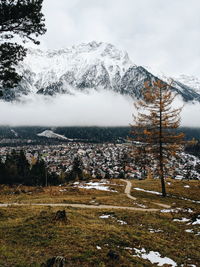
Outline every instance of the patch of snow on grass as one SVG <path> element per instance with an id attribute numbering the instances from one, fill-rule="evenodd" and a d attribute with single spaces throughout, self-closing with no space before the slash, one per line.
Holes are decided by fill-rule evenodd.
<path id="1" fill-rule="evenodd" d="M 147 206 L 145 206 L 145 205 L 134 202 L 134 204 L 138 206 L 139 207 L 143 208 L 147 208 Z"/>
<path id="2" fill-rule="evenodd" d="M 60 189 L 59 192 L 66 192 L 68 190 L 64 189 Z"/>
<path id="3" fill-rule="evenodd" d="M 150 233 L 156 233 L 163 232 L 163 230 L 158 229 L 154 229 L 150 228 L 148 229 Z"/>
<path id="4" fill-rule="evenodd" d="M 199 236 L 200 234 L 200 232 L 199 232 L 194 233 L 196 232 L 192 229 L 186 229 L 185 232 L 195 234 L 195 236 Z"/>
<path id="5" fill-rule="evenodd" d="M 193 210 L 189 208 L 187 210 L 188 213 L 193 213 Z"/>
<path id="6" fill-rule="evenodd" d="M 187 264 L 187 267 L 198 267 L 194 264 Z M 181 267 L 185 267 L 184 263 L 183 265 L 182 263 Z"/>
<path id="7" fill-rule="evenodd" d="M 130 247 L 126 247 L 123 249 L 128 250 L 132 250 L 134 249 Z"/>
<path id="8" fill-rule="evenodd" d="M 164 209 L 159 211 L 162 213 L 169 213 L 172 212 L 177 213 L 180 211 L 177 209 Z"/>
<path id="9" fill-rule="evenodd" d="M 175 219 L 172 221 L 179 222 L 187 222 L 191 220 L 186 218 L 182 218 L 180 219 Z"/>
<path id="10" fill-rule="evenodd" d="M 109 215 L 111 214 L 104 214 L 100 216 L 98 217 L 102 219 L 107 219 L 113 216 Z"/>
<path id="11" fill-rule="evenodd" d="M 84 183 L 80 184 L 79 182 L 75 182 L 74 185 L 80 187 L 78 188 L 89 189 L 94 189 L 103 191 L 118 192 L 115 190 L 113 190 L 108 187 L 110 186 L 105 186 L 105 182 L 106 184 L 108 183 L 104 181 L 104 182 L 92 182 Z"/>
<path id="12" fill-rule="evenodd" d="M 189 225 L 191 224 L 194 225 L 200 225 L 200 214 L 196 216 L 198 217 L 194 218 L 196 219 L 191 222 L 187 224 Z"/>
<path id="13" fill-rule="evenodd" d="M 125 225 L 128 223 L 122 220 L 120 220 L 114 217 L 113 215 L 109 214 L 103 214 L 99 216 L 99 218 L 104 219 L 112 218 L 113 219 L 117 221 L 117 223 L 119 223 L 121 225 Z"/>
<path id="14" fill-rule="evenodd" d="M 195 203 L 200 204 L 200 201 L 189 199 L 188 198 L 180 197 L 181 200 L 184 200 L 189 201 Z"/>
<path id="15" fill-rule="evenodd" d="M 162 266 L 166 264 L 171 265 L 173 267 L 177 266 L 176 262 L 175 262 L 171 259 L 167 257 L 161 257 L 160 253 L 158 252 L 150 251 L 148 254 L 144 248 L 140 249 L 133 248 L 136 254 L 134 256 L 149 260 L 152 264 L 157 264 L 158 266 Z"/>
<path id="16" fill-rule="evenodd" d="M 94 185 L 80 185 L 79 188 L 88 189 L 94 189 L 104 191 L 113 191 L 108 188 L 110 187 L 99 185 L 96 183 L 92 184 Z"/>
<path id="17" fill-rule="evenodd" d="M 118 223 L 122 225 L 126 225 L 128 223 L 122 220 L 117 220 Z"/>
<path id="18" fill-rule="evenodd" d="M 161 193 L 154 191 L 147 190 L 139 188 L 132 188 L 138 191 L 141 191 L 153 194 L 160 195 L 161 195 Z"/>
<path id="19" fill-rule="evenodd" d="M 178 175 L 174 178 L 177 180 L 182 180 L 184 177 L 182 175 Z"/>
<path id="20" fill-rule="evenodd" d="M 186 229 L 185 232 L 189 233 L 193 233 L 193 230 L 191 229 Z"/>
<path id="21" fill-rule="evenodd" d="M 196 219 L 196 221 L 191 224 L 194 225 L 200 224 L 200 219 Z"/>
<path id="22" fill-rule="evenodd" d="M 166 209 L 160 210 L 160 212 L 165 213 L 171 213 L 169 212 L 174 213 L 178 213 L 179 211 L 188 213 L 192 213 L 194 211 L 189 208 L 187 209 L 175 208 L 177 209 Z"/>

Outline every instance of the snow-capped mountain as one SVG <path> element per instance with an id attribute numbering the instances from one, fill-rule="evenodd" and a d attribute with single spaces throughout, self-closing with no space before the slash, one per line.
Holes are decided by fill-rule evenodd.
<path id="1" fill-rule="evenodd" d="M 191 88 L 196 89 L 194 90 L 198 93 L 200 93 L 200 79 L 196 77 L 187 75 L 181 75 L 178 77 L 173 79 L 177 81 L 178 81 L 187 86 Z"/>
<path id="2" fill-rule="evenodd" d="M 127 94 L 132 96 L 140 97 L 142 89 L 145 81 L 153 81 L 158 78 L 152 74 L 143 67 L 135 65 L 130 59 L 127 53 L 116 48 L 113 44 L 91 42 L 86 44 L 82 44 L 61 50 L 48 51 L 44 51 L 37 49 L 29 49 L 25 60 L 17 66 L 19 73 L 24 77 L 17 88 L 5 90 L 4 99 L 9 101 L 18 98 L 22 95 L 35 94 L 51 95 L 60 94 L 70 94 L 77 90 L 89 92 L 90 89 L 100 89 L 112 90 L 121 94 Z M 183 96 L 185 101 L 192 100 L 200 100 L 200 91 L 193 87 L 177 81 L 173 89 Z"/>

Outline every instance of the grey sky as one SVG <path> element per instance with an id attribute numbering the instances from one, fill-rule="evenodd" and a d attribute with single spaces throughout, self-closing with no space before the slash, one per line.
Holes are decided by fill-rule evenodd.
<path id="1" fill-rule="evenodd" d="M 149 66 L 156 70 L 160 70 L 169 75 L 176 76 L 180 74 L 194 75 L 200 77 L 200 0 L 99 0 L 44 0 L 44 4 L 43 11 L 45 15 L 48 32 L 42 38 L 42 46 L 53 49 L 66 47 L 83 42 L 88 42 L 93 40 L 109 42 L 114 44 L 118 47 L 127 51 L 135 64 Z"/>

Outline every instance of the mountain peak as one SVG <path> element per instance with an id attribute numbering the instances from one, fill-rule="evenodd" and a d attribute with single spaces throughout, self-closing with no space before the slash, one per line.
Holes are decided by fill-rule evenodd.
<path id="1" fill-rule="evenodd" d="M 56 50 L 50 50 L 44 51 L 40 49 L 29 48 L 26 59 L 17 66 L 19 74 L 21 74 L 23 78 L 17 88 L 13 89 L 9 89 L 5 91 L 4 99 L 11 100 L 18 98 L 23 94 L 45 94 L 43 95 L 67 94 L 71 93 L 71 88 L 80 91 L 87 90 L 91 88 L 97 90 L 101 88 L 114 91 L 121 94 L 126 94 L 137 98 L 141 96 L 141 91 L 144 86 L 144 82 L 148 80 L 153 81 L 157 78 L 144 68 L 140 66 L 135 65 L 130 59 L 127 52 L 119 49 L 112 44 L 103 42 L 92 41 L 88 43 L 83 43 L 67 48 Z M 193 89 L 176 82 L 177 88 L 172 88 L 182 95 L 185 100 L 200 99 L 200 94 Z"/>

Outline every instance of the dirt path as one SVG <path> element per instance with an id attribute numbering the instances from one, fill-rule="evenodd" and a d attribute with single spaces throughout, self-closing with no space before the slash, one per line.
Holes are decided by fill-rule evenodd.
<path id="1" fill-rule="evenodd" d="M 135 200 L 136 200 L 136 198 L 130 195 L 132 184 L 131 182 L 127 180 L 122 179 L 120 180 L 126 183 L 125 191 L 124 192 L 128 198 Z"/>
<path id="2" fill-rule="evenodd" d="M 60 207 L 68 207 L 94 209 L 114 209 L 129 210 L 136 211 L 151 212 L 155 212 L 160 210 L 158 209 L 149 209 L 130 207 L 117 206 L 107 205 L 95 205 L 77 204 L 57 203 L 54 204 L 50 203 L 32 203 L 28 204 L 12 203 L 8 203 L 4 204 L 0 204 L 0 207 L 9 207 L 22 206 L 20 207 L 27 206 L 43 206 Z"/>
<path id="3" fill-rule="evenodd" d="M 130 195 L 131 191 L 132 184 L 131 182 L 127 180 L 122 179 L 120 180 L 126 183 L 125 191 L 124 192 L 128 198 L 135 200 L 138 199 Z M 155 202 L 151 202 L 155 205 L 157 205 L 164 208 L 170 208 L 172 207 L 168 205 Z"/>
<path id="4" fill-rule="evenodd" d="M 122 206 L 102 205 L 96 205 L 78 204 L 58 203 L 32 203 L 28 204 L 24 203 L 3 203 L 5 204 L 0 204 L 0 208 L 6 207 L 21 206 L 21 207 L 26 206 L 42 206 L 61 207 L 68 207 L 96 209 L 113 209 L 130 210 L 134 211 L 151 212 L 155 212 L 160 210 L 158 209 L 150 208 L 146 208 L 126 207 Z M 132 184 L 130 181 L 121 179 L 121 181 L 125 182 L 126 184 L 125 190 L 124 192 L 128 198 L 135 200 L 137 199 L 131 195 L 130 193 L 131 191 Z M 159 205 L 159 206 L 167 208 L 170 208 L 170 206 L 158 203 L 154 203 L 153 201 L 153 204 Z"/>

